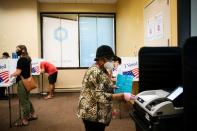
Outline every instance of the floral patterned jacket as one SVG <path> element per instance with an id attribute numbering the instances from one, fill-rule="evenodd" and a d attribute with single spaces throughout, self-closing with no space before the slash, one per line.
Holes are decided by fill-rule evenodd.
<path id="1" fill-rule="evenodd" d="M 107 75 L 100 69 L 95 65 L 94 65 L 88 69 L 83 79 L 81 93 L 79 99 L 77 114 L 78 117 L 83 119 L 86 120 L 103 123 L 107 125 L 110 123 L 112 115 L 111 110 L 112 112 L 112 105 L 111 103 L 113 90 L 112 87 L 113 83 L 112 83 Z"/>

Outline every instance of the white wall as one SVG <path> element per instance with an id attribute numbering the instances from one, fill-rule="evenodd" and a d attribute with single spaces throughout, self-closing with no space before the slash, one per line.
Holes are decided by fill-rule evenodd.
<path id="1" fill-rule="evenodd" d="M 15 51 L 16 46 L 20 44 L 24 44 L 27 46 L 30 56 L 34 57 L 38 57 L 38 53 L 39 47 L 38 49 L 39 44 L 38 39 L 38 27 L 37 18 L 38 20 L 37 13 L 37 1 L 33 0 L 0 0 L 0 19 L 1 17 L 0 24 L 0 44 L 1 48 L 0 52 L 2 55 L 2 52 L 7 51 L 11 54 L 11 53 Z"/>
<path id="2" fill-rule="evenodd" d="M 17 45 L 22 44 L 26 45 L 30 56 L 33 58 L 35 58 L 39 57 L 40 48 L 39 37 L 39 26 L 38 22 L 39 20 L 37 6 L 38 8 L 37 1 L 35 0 L 0 0 L 0 19 L 1 17 L 0 24 L 0 45 L 1 49 L 0 50 L 0 54 L 1 54 L 5 51 L 9 52 L 10 56 L 12 52 L 15 52 L 16 48 Z M 34 91 L 37 92 L 38 88 Z"/>

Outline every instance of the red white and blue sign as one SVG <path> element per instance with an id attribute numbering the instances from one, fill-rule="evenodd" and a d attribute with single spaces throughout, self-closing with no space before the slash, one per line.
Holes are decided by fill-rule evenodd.
<path id="1" fill-rule="evenodd" d="M 16 61 L 18 60 L 14 59 L 15 60 L 11 59 L 0 59 L 0 86 L 6 85 L 10 83 L 10 74 L 13 73 L 13 69 L 9 67 L 14 66 L 15 66 L 15 71 L 16 69 Z"/>
<path id="2" fill-rule="evenodd" d="M 40 71 L 39 66 L 34 66 L 36 67 L 32 67 L 32 73 L 40 73 Z"/>
<path id="3" fill-rule="evenodd" d="M 9 71 L 4 71 L 0 72 L 0 83 L 8 83 L 9 81 Z"/>
<path id="4" fill-rule="evenodd" d="M 31 60 L 33 61 L 31 62 L 32 66 L 32 75 L 40 75 L 40 63 L 42 60 L 43 59 L 35 58 Z"/>
<path id="5" fill-rule="evenodd" d="M 138 58 L 136 57 L 121 57 L 122 61 L 121 68 L 122 66 L 122 74 L 125 75 L 130 75 L 134 77 L 134 79 L 137 78 L 138 80 L 139 76 L 139 71 L 138 62 Z"/>

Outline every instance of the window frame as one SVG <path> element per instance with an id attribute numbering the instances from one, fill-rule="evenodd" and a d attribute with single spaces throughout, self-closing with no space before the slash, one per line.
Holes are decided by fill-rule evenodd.
<path id="1" fill-rule="evenodd" d="M 79 60 L 78 58 L 79 62 L 79 67 L 56 67 L 60 70 L 69 69 L 88 69 L 88 67 L 80 67 L 81 63 L 80 65 L 80 58 L 81 60 L 80 53 L 80 34 L 79 19 L 80 15 L 84 16 L 88 16 L 89 14 L 89 16 L 98 17 L 107 17 L 108 14 L 110 19 L 110 16 L 114 18 L 114 52 L 116 55 L 116 13 L 105 13 L 95 12 L 97 13 L 90 12 L 92 13 L 88 12 L 41 12 L 40 15 L 40 31 L 41 35 L 40 33 L 41 39 L 41 58 L 43 58 L 44 54 L 43 47 L 44 49 L 43 40 L 43 17 L 52 14 L 66 14 L 64 15 L 69 14 L 76 14 L 78 18 L 78 45 L 79 49 L 78 50 Z"/>

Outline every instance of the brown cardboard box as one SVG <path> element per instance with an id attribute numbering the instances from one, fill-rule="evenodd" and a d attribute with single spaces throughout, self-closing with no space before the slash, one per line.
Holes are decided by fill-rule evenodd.
<path id="1" fill-rule="evenodd" d="M 120 101 L 112 101 L 112 118 L 115 119 L 120 118 Z"/>
<path id="2" fill-rule="evenodd" d="M 132 108 L 132 106 L 134 102 L 132 99 L 130 102 L 122 101 L 115 101 L 115 99 L 112 103 L 112 118 L 114 119 L 118 119 L 125 118 L 129 117 L 129 112 Z M 137 95 L 138 93 L 139 85 L 139 81 L 133 81 L 132 84 L 132 92 L 130 92 L 134 95 Z"/>
<path id="3" fill-rule="evenodd" d="M 129 116 L 129 112 L 131 108 L 132 104 L 131 106 L 131 103 L 123 101 L 113 101 L 112 110 L 112 118 L 115 119 L 128 118 Z"/>
<path id="4" fill-rule="evenodd" d="M 139 86 L 139 81 L 133 81 L 132 84 L 132 93 L 133 95 L 137 95 L 138 94 Z"/>

